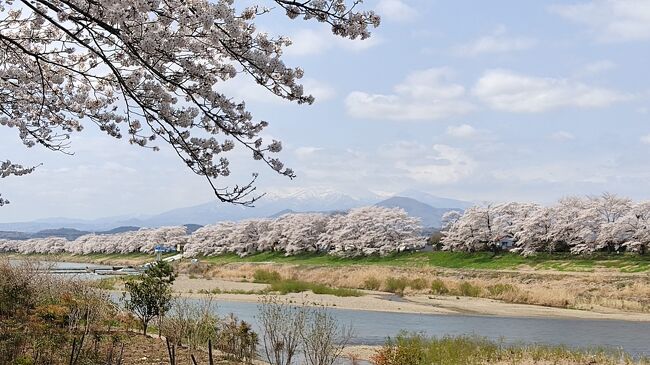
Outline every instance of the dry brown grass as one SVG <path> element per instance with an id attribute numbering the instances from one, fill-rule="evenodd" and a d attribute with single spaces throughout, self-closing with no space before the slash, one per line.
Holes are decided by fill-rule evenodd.
<path id="1" fill-rule="evenodd" d="M 415 284 L 406 286 L 404 295 L 425 293 L 429 294 L 461 296 L 468 295 L 467 288 L 471 289 L 471 296 L 494 299 L 510 303 L 529 304 L 557 307 L 605 311 L 612 309 L 636 312 L 650 312 L 650 274 L 622 275 L 610 273 L 559 273 L 537 272 L 455 270 L 447 269 L 383 267 L 377 266 L 358 266 L 336 267 L 274 264 L 233 263 L 218 266 L 206 264 L 192 268 L 192 273 L 200 273 L 203 277 L 239 281 L 252 281 L 255 271 L 261 268 L 276 271 L 284 278 L 295 279 L 338 287 L 368 289 L 368 283 L 372 281 L 374 288 L 378 282 L 380 291 L 387 291 L 387 281 L 391 278 L 402 279 Z M 432 290 L 431 284 L 435 281 L 438 288 L 442 285 L 444 290 Z M 412 287 L 420 287 L 424 281 L 424 289 L 416 290 Z"/>

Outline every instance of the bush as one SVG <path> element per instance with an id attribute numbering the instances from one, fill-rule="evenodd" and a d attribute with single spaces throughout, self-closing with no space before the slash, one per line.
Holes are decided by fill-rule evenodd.
<path id="1" fill-rule="evenodd" d="M 449 290 L 446 285 L 442 280 L 438 279 L 434 279 L 431 284 L 431 292 L 434 294 L 442 295 L 450 293 L 449 292 Z"/>
<path id="2" fill-rule="evenodd" d="M 230 359 L 239 362 L 251 363 L 256 353 L 257 345 L 259 341 L 257 333 L 252 330 L 252 326 L 246 322 L 238 320 L 232 313 L 229 317 L 219 323 L 217 342 L 217 349 L 225 354 Z"/>
<path id="3" fill-rule="evenodd" d="M 418 278 L 411 280 L 409 284 L 409 287 L 417 291 L 425 289 L 427 287 L 427 283 L 425 279 L 421 278 Z"/>
<path id="4" fill-rule="evenodd" d="M 489 285 L 487 289 L 490 295 L 494 297 L 498 296 L 502 296 L 503 294 L 516 292 L 517 290 L 515 287 L 509 284 L 497 284 L 493 285 Z"/>
<path id="5" fill-rule="evenodd" d="M 381 283 L 377 278 L 373 277 L 369 277 L 364 280 L 363 288 L 369 290 L 379 290 L 381 286 Z"/>
<path id="6" fill-rule="evenodd" d="M 386 279 L 385 287 L 386 286 L 386 291 L 391 292 L 399 295 L 403 295 L 406 288 L 409 284 L 409 280 L 403 277 L 399 278 L 390 277 Z"/>
<path id="7" fill-rule="evenodd" d="M 276 282 L 282 280 L 282 278 L 280 274 L 276 271 L 271 271 L 263 269 L 257 269 L 254 273 L 253 278 L 255 283 L 271 283 Z"/>
<path id="8" fill-rule="evenodd" d="M 479 297 L 481 293 L 481 288 L 466 281 L 463 281 L 459 286 L 459 293 L 461 296 L 474 297 Z"/>
<path id="9" fill-rule="evenodd" d="M 118 340 L 110 341 L 110 330 L 119 324 L 120 313 L 116 305 L 109 299 L 108 295 L 99 291 L 88 282 L 69 278 L 62 278 L 42 273 L 42 269 L 38 265 L 27 262 L 12 266 L 8 261 L 0 260 L 0 364 L 26 365 L 39 364 L 70 364 L 73 357 L 75 364 L 91 364 L 108 363 L 99 358 L 113 352 L 123 344 Z"/>

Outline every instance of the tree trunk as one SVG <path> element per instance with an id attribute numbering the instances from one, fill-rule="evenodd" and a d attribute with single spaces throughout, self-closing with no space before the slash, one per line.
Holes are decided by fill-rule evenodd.
<path id="1" fill-rule="evenodd" d="M 142 322 L 143 330 L 145 337 L 147 334 L 148 324 L 147 322 L 143 320 Z"/>

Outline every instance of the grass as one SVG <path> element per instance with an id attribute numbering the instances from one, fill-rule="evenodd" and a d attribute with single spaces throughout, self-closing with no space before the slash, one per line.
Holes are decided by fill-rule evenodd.
<path id="1" fill-rule="evenodd" d="M 254 272 L 253 278 L 256 283 L 265 283 L 270 285 L 267 291 L 270 292 L 276 292 L 284 295 L 290 293 L 298 293 L 307 291 L 311 291 L 316 294 L 325 294 L 343 297 L 356 297 L 364 295 L 359 290 L 346 288 L 335 288 L 319 283 L 315 283 L 292 279 L 283 279 L 279 273 L 275 271 L 271 271 L 262 269 L 259 269 Z"/>
<path id="2" fill-rule="evenodd" d="M 270 283 L 270 291 L 277 292 L 281 294 L 296 293 L 311 291 L 316 294 L 324 294 L 342 297 L 358 297 L 364 294 L 358 290 L 345 288 L 333 288 L 322 284 L 305 282 L 305 281 L 285 279 L 285 280 L 277 281 Z"/>
<path id="3" fill-rule="evenodd" d="M 479 297 L 481 294 L 481 288 L 466 281 L 464 281 L 460 283 L 459 288 L 459 293 L 461 296 L 474 297 Z"/>
<path id="4" fill-rule="evenodd" d="M 589 256 L 578 256 L 565 253 L 546 254 L 542 253 L 527 257 L 512 253 L 491 254 L 487 252 L 471 253 L 438 251 L 440 252 L 431 252 L 402 253 L 385 256 L 377 256 L 346 258 L 322 254 L 304 254 L 292 256 L 285 256 L 281 253 L 275 252 L 269 252 L 240 257 L 234 254 L 205 257 L 200 258 L 203 262 L 216 264 L 239 263 L 281 263 L 311 266 L 329 266 L 333 267 L 359 265 L 401 267 L 417 267 L 421 268 L 432 267 L 459 269 L 505 270 L 514 270 L 525 267 L 541 270 L 550 270 L 572 272 L 593 271 L 597 269 L 609 269 L 624 272 L 650 272 L 650 255 L 624 254 L 596 254 Z M 31 257 L 50 260 L 96 262 L 117 262 L 144 263 L 152 260 L 154 256 L 142 253 L 131 253 L 127 254 L 99 254 L 77 255 L 64 254 L 58 255 L 26 255 Z"/>
<path id="5" fill-rule="evenodd" d="M 321 254 L 305 254 L 285 257 L 282 253 L 270 252 L 241 257 L 233 254 L 206 257 L 200 258 L 203 262 L 219 264 L 234 263 L 281 263 L 314 266 L 334 266 L 367 265 L 401 267 L 433 267 L 459 269 L 510 270 L 515 270 L 525 266 L 541 270 L 574 271 L 593 271 L 599 268 L 617 270 L 621 272 L 645 272 L 650 271 L 650 255 L 622 254 L 599 254 L 586 257 L 567 254 L 539 254 L 527 257 L 512 253 L 493 254 L 485 252 L 477 253 L 447 252 L 425 252 L 403 253 L 386 256 L 378 256 L 345 258 Z"/>
<path id="6" fill-rule="evenodd" d="M 255 283 L 269 283 L 282 280 L 281 279 L 281 275 L 276 271 L 271 271 L 260 269 L 259 269 L 255 271 L 253 278 Z"/>
<path id="7" fill-rule="evenodd" d="M 389 339 L 383 347 L 372 357 L 371 362 L 375 365 L 431 365 L 435 364 L 446 365 L 521 364 L 556 364 L 575 365 L 589 364 L 596 365 L 641 364 L 645 365 L 650 364 L 650 359 L 646 358 L 635 359 L 624 352 L 604 349 L 572 349 L 562 346 L 538 345 L 508 345 L 481 337 L 473 336 L 465 336 L 434 338 L 430 338 L 419 334 L 401 333 L 394 339 Z"/>
<path id="8" fill-rule="evenodd" d="M 449 293 L 449 289 L 445 283 L 445 282 L 439 279 L 434 279 L 431 284 L 431 290 L 432 294 L 443 295 L 447 294 Z"/>

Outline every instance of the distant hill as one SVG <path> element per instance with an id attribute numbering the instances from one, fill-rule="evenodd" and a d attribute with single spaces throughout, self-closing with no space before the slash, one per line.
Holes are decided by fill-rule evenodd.
<path id="1" fill-rule="evenodd" d="M 235 221 L 254 218 L 274 218 L 288 213 L 321 212 L 326 213 L 346 211 L 352 208 L 376 204 L 389 207 L 398 206 L 415 216 L 421 218 L 425 227 L 439 227 L 442 214 L 446 211 L 455 209 L 462 210 L 472 205 L 470 202 L 440 197 L 415 190 L 407 190 L 394 197 L 382 201 L 378 195 L 369 192 L 360 197 L 355 197 L 336 191 L 325 189 L 302 189 L 286 194 L 268 194 L 255 203 L 255 207 L 248 207 L 211 201 L 207 203 L 165 211 L 159 214 L 110 217 L 90 220 L 64 218 L 60 217 L 36 220 L 29 222 L 12 222 L 0 223 L 0 238 L 25 239 L 34 236 L 42 237 L 43 231 L 70 239 L 89 232 L 104 233 L 116 233 L 139 229 L 139 227 L 153 227 L 186 225 L 190 231 L 202 225 L 213 224 L 224 221 Z M 20 232 L 30 233 L 28 237 Z M 58 231 L 65 227 L 69 230 Z"/>
<path id="2" fill-rule="evenodd" d="M 62 237 L 70 240 L 74 240 L 79 237 L 92 233 L 101 235 L 122 233 L 132 231 L 136 231 L 140 229 L 140 227 L 130 226 L 121 226 L 110 230 L 97 232 L 83 231 L 71 228 L 47 229 L 32 233 L 27 232 L 5 231 L 0 231 L 0 239 L 17 240 L 25 240 L 33 238 Z"/>
<path id="3" fill-rule="evenodd" d="M 56 237 L 60 237 L 65 238 L 69 240 L 73 240 L 81 236 L 86 235 L 91 233 L 91 232 L 76 230 L 78 229 L 66 228 L 60 228 L 58 229 L 52 229 L 42 230 L 38 232 L 32 234 L 30 238 L 39 238 Z"/>
<path id="4" fill-rule="evenodd" d="M 13 231 L 0 231 L 0 239 L 15 240 L 25 240 L 30 238 L 31 234 L 29 233 Z"/>
<path id="5" fill-rule="evenodd" d="M 134 226 L 121 226 L 109 230 L 98 232 L 96 233 L 99 234 L 114 234 L 128 232 L 140 230 L 140 227 Z"/>
<path id="6" fill-rule="evenodd" d="M 404 209 L 410 216 L 420 218 L 424 228 L 441 228 L 441 218 L 446 212 L 456 209 L 444 208 L 437 208 L 414 199 L 406 197 L 400 197 L 398 196 L 387 199 L 376 204 L 378 206 L 390 208 L 395 208 L 395 207 Z"/>
<path id="7" fill-rule="evenodd" d="M 439 197 L 428 193 L 415 190 L 406 190 L 395 195 L 399 197 L 404 197 L 414 199 L 429 205 L 433 207 L 440 208 L 450 208 L 463 210 L 468 208 L 474 205 L 472 202 L 454 199 Z"/>

